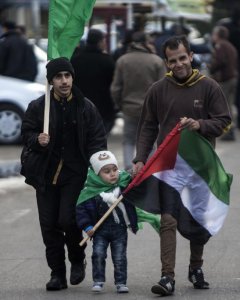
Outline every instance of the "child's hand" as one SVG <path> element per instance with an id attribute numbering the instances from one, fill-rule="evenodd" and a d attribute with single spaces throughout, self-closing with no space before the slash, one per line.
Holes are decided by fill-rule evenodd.
<path id="1" fill-rule="evenodd" d="M 89 230 L 85 233 L 90 237 L 92 237 L 94 235 L 95 231 L 92 229 Z"/>

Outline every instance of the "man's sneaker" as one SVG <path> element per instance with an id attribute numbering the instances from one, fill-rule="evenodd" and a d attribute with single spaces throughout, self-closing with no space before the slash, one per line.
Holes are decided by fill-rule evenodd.
<path id="1" fill-rule="evenodd" d="M 200 268 L 191 269 L 190 265 L 189 268 L 188 278 L 191 283 L 193 283 L 194 288 L 197 289 L 209 289 L 209 283 L 205 281 L 203 272 L 201 268 L 199 267 Z"/>
<path id="2" fill-rule="evenodd" d="M 67 281 L 65 277 L 61 277 L 56 275 L 55 275 L 51 276 L 51 277 L 49 281 L 46 285 L 46 290 L 49 291 L 57 291 L 62 289 L 66 289 L 67 287 Z"/>
<path id="3" fill-rule="evenodd" d="M 86 262 L 84 259 L 82 262 L 73 264 L 71 265 L 70 278 L 70 282 L 72 285 L 76 285 L 80 283 L 84 280 L 85 276 Z"/>
<path id="4" fill-rule="evenodd" d="M 162 276 L 159 282 L 151 288 L 152 293 L 160 295 L 165 296 L 173 294 L 173 293 L 175 289 L 175 281 L 170 277 L 166 276 Z"/>
<path id="5" fill-rule="evenodd" d="M 128 293 L 129 291 L 128 287 L 124 284 L 116 284 L 116 287 L 117 293 Z"/>
<path id="6" fill-rule="evenodd" d="M 103 285 L 105 285 L 101 282 L 94 282 L 93 284 L 92 291 L 95 292 L 101 292 L 103 289 Z"/>

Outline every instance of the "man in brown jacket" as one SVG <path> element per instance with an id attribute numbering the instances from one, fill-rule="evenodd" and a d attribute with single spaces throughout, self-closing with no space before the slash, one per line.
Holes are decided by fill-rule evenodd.
<path id="1" fill-rule="evenodd" d="M 122 111 L 124 119 L 123 140 L 123 147 L 124 165 L 125 169 L 130 169 L 132 166 L 132 160 L 135 154 L 136 135 L 138 122 L 146 93 L 149 87 L 155 82 L 164 76 L 165 71 L 165 67 L 162 59 L 152 52 L 146 35 L 141 32 L 135 32 L 133 35 L 133 42 L 132 42 L 128 52 L 117 60 L 113 81 L 111 85 L 111 93 L 113 99 Z"/>
<path id="2" fill-rule="evenodd" d="M 185 36 L 176 36 L 167 40 L 163 47 L 165 58 L 165 62 L 170 72 L 161 80 L 155 83 L 149 90 L 146 97 L 140 119 L 138 128 L 137 141 L 137 151 L 134 163 L 133 174 L 137 175 L 144 165 L 156 139 L 159 145 L 170 131 L 174 128 L 177 123 L 181 120 L 181 128 L 197 131 L 214 145 L 216 137 L 221 135 L 230 125 L 231 119 L 226 99 L 220 87 L 215 81 L 200 74 L 198 70 L 192 68 L 191 64 L 193 57 L 189 44 Z M 173 216 L 162 210 L 161 215 L 161 226 L 160 230 L 161 250 L 162 274 L 160 281 L 152 287 L 152 292 L 163 296 L 173 294 L 175 287 L 174 275 L 176 250 L 176 237 L 177 221 Z M 209 284 L 204 280 L 204 275 L 202 270 L 204 245 L 199 245 L 190 240 L 190 251 L 191 253 L 188 277 L 189 281 L 193 283 L 194 288 L 201 289 L 209 289 Z M 167 201 L 166 196 L 162 195 L 163 201 Z"/>
<path id="3" fill-rule="evenodd" d="M 238 74 L 238 56 L 237 51 L 235 48 L 228 40 L 229 33 L 227 28 L 223 26 L 215 26 L 212 33 L 212 41 L 214 46 L 213 48 L 211 61 L 209 65 L 209 70 L 212 78 L 214 78 L 220 85 L 228 101 L 229 107 L 232 115 L 232 106 L 233 106 L 236 94 Z M 235 140 L 234 131 L 233 127 L 221 138 L 224 140 L 228 140 L 230 141 Z"/>

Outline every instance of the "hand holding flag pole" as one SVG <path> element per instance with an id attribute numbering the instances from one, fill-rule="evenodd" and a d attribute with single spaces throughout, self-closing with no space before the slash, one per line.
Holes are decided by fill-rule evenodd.
<path id="1" fill-rule="evenodd" d="M 122 201 L 123 197 L 121 194 L 118 198 L 113 204 L 102 217 L 95 225 L 92 230 L 93 230 L 94 233 L 106 219 L 111 213 L 118 204 Z M 80 243 L 80 246 L 82 246 L 88 241 L 90 237 L 89 236 L 85 237 Z"/>

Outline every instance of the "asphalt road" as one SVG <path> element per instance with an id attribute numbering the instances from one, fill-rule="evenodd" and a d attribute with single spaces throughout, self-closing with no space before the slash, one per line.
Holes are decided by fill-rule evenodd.
<path id="1" fill-rule="evenodd" d="M 160 279 L 161 267 L 159 256 L 159 237 L 147 223 L 137 235 L 129 234 L 128 261 L 128 285 L 130 290 L 130 294 L 120 295 L 116 294 L 114 285 L 112 264 L 110 254 L 107 263 L 107 280 L 104 292 L 98 295 L 92 294 L 91 289 L 92 282 L 91 275 L 91 241 L 86 249 L 87 257 L 87 275 L 83 283 L 78 286 L 71 286 L 66 290 L 58 292 L 45 292 L 45 285 L 49 278 L 49 270 L 45 261 L 44 248 L 40 232 L 34 190 L 30 187 L 24 184 L 23 177 L 0 179 L 0 300 L 46 300 L 59 300 L 63 299 L 74 300 L 102 299 L 107 300 L 123 298 L 129 300 L 154 299 L 160 298 L 152 294 L 150 290 L 152 285 Z M 238 133 L 237 142 L 218 142 L 217 150 L 226 170 L 234 175 L 231 196 L 231 203 L 228 216 L 222 229 L 218 235 L 210 239 L 205 249 L 204 262 L 204 273 L 211 286 L 210 290 L 194 290 L 187 279 L 187 274 L 189 259 L 189 242 L 178 235 L 176 274 L 176 291 L 172 299 L 179 300 L 240 300 L 240 181 L 239 166 L 240 134 Z M 0 162 L 17 163 L 21 147 L 6 147 L 0 146 Z M 121 133 L 117 127 L 109 140 L 109 148 L 115 153 L 122 163 Z M 68 266 L 68 277 L 69 275 L 69 263 Z"/>

